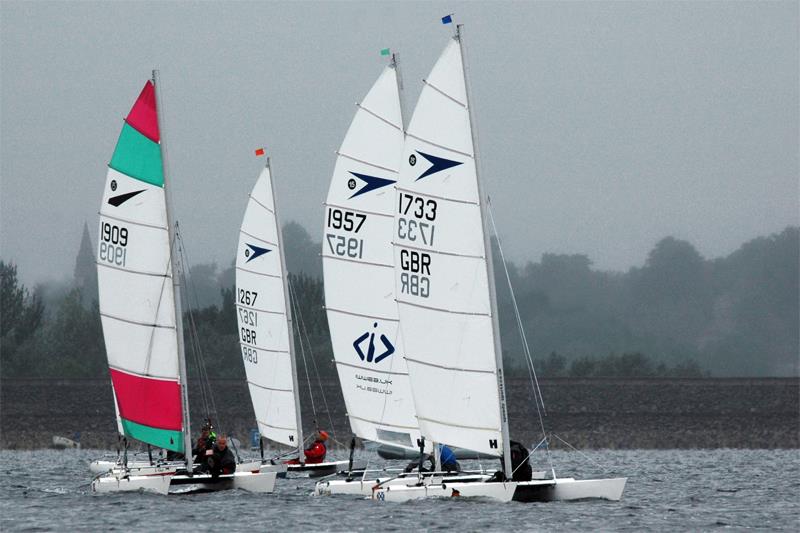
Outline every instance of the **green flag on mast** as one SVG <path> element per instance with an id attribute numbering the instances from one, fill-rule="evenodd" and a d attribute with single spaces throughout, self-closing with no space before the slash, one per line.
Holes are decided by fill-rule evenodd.
<path id="1" fill-rule="evenodd" d="M 380 51 L 381 56 L 389 56 L 390 54 L 390 48 L 385 48 Z"/>

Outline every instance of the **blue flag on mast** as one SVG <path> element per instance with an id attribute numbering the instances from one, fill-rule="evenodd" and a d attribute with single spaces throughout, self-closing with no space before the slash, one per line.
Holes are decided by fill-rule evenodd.
<path id="1" fill-rule="evenodd" d="M 441 18 L 442 24 L 451 24 L 452 22 L 452 13 Z"/>

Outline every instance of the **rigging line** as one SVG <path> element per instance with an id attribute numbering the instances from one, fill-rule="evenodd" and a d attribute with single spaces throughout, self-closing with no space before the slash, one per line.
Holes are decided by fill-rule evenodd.
<path id="1" fill-rule="evenodd" d="M 187 308 L 189 317 L 191 337 L 194 345 L 193 349 L 200 373 L 201 379 L 201 394 L 206 398 L 204 407 L 208 416 L 212 414 L 216 418 L 221 431 L 222 427 L 214 396 L 210 384 L 210 380 L 203 356 L 202 347 L 199 336 L 199 332 L 192 307 L 189 297 L 190 293 L 194 295 L 195 302 L 195 306 L 199 308 L 198 292 L 192 278 L 187 276 L 186 265 L 188 265 L 188 255 L 185 244 L 180 233 L 176 231 L 179 242 L 179 250 L 182 259 L 181 264 L 181 275 L 187 288 Z"/>
<path id="2" fill-rule="evenodd" d="M 595 460 L 590 457 L 578 449 L 573 446 L 568 442 L 563 439 L 556 434 L 551 432 L 551 436 L 553 436 L 573 450 L 579 453 L 585 458 L 599 467 L 605 472 L 609 472 L 610 468 Z"/>
<path id="3" fill-rule="evenodd" d="M 535 369 L 533 365 L 533 360 L 521 318 L 514 290 L 511 281 L 507 264 L 493 214 L 493 210 L 490 201 L 488 205 L 489 216 L 495 236 L 503 265 L 515 314 L 516 321 L 518 326 L 523 344 L 523 348 L 530 365 L 530 370 L 541 405 L 542 410 L 546 417 L 546 411 L 538 380 Z M 542 429 L 544 435 L 544 426 L 542 422 Z"/>
<path id="4" fill-rule="evenodd" d="M 311 386 L 309 370 L 305 355 L 305 349 L 302 340 L 302 335 L 298 335 L 300 342 L 300 350 L 304 365 L 310 399 L 311 401 L 312 411 L 314 415 L 314 422 L 316 426 L 316 411 L 313 392 Z M 287 296 L 289 300 L 289 304 L 292 308 L 293 316 L 298 314 L 298 307 L 292 286 L 287 274 L 287 285 L 289 294 Z M 294 335 L 294 331 L 290 331 L 289 334 Z M 295 361 L 296 363 L 296 354 L 293 354 Z M 301 408 L 298 404 L 297 409 Z M 299 397 L 299 390 L 298 392 L 298 399 Z"/>
<path id="5" fill-rule="evenodd" d="M 544 424 L 543 418 L 546 414 L 544 403 L 530 350 L 517 303 L 508 268 L 493 213 L 492 204 L 488 200 L 487 205 L 490 219 L 497 243 L 498 248 L 506 277 L 517 324 L 522 339 L 524 352 L 529 366 L 529 375 L 535 388 L 534 390 L 538 393 L 538 401 L 535 401 L 539 420 L 543 437 L 546 439 L 547 435 Z M 550 463 L 551 469 L 554 473 L 549 447 L 547 447 L 547 456 Z"/>
<path id="6" fill-rule="evenodd" d="M 296 302 L 297 312 L 297 316 L 299 320 L 299 324 L 302 332 L 305 337 L 313 367 L 317 378 L 318 384 L 325 408 L 327 416 L 329 420 L 329 425 L 332 438 L 336 443 L 341 445 L 343 444 L 336 440 L 336 436 L 330 410 L 321 381 L 321 376 L 314 356 L 309 334 L 302 315 L 299 310 L 299 302 Z M 295 301 L 297 300 L 296 291 L 289 281 L 290 290 L 294 295 Z"/>
<path id="7" fill-rule="evenodd" d="M 194 320 L 190 298 L 190 289 L 188 285 L 185 267 L 188 261 L 182 239 L 176 230 L 180 262 L 180 271 L 178 274 L 187 290 L 181 293 L 185 294 L 187 313 L 189 320 L 189 348 L 200 378 L 200 390 L 201 398 L 206 416 L 209 416 L 210 408 L 207 392 L 204 383 L 204 368 L 200 346 L 199 339 L 196 333 L 197 329 Z"/>
<path id="8" fill-rule="evenodd" d="M 188 262 L 185 253 L 185 246 L 183 246 L 182 240 L 178 231 L 176 222 L 176 245 L 178 249 L 180 271 L 176 274 L 183 283 L 187 290 L 182 292 L 186 300 L 187 314 L 189 318 L 189 326 L 188 330 L 189 336 L 189 346 L 190 352 L 200 375 L 201 386 L 200 388 L 201 398 L 205 412 L 208 413 L 209 409 L 209 405 L 205 389 L 202 385 L 202 367 L 198 355 L 198 351 L 197 340 L 194 334 L 195 330 L 193 326 L 193 315 L 191 311 L 191 303 L 189 299 L 189 288 L 186 279 L 185 270 L 185 266 Z"/>

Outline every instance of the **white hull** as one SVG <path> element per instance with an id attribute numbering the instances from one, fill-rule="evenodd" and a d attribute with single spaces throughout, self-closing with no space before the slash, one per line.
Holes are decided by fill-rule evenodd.
<path id="1" fill-rule="evenodd" d="M 141 476 L 133 475 L 124 476 L 113 472 L 96 478 L 92 483 L 92 491 L 98 493 L 127 492 L 153 492 L 161 494 L 176 493 L 203 492 L 238 489 L 256 493 L 273 493 L 277 474 L 274 472 L 238 472 L 228 475 L 221 475 L 215 478 L 208 475 L 197 475 L 191 476 L 170 474 Z"/>
<path id="2" fill-rule="evenodd" d="M 99 493 L 130 492 L 152 492 L 164 495 L 168 494 L 172 475 L 167 475 L 159 476 L 155 475 L 149 476 L 139 476 L 133 475 L 125 477 L 109 473 L 93 480 L 91 486 L 92 492 Z"/>
<path id="3" fill-rule="evenodd" d="M 477 482 L 448 482 L 437 483 L 427 482 L 421 485 L 415 484 L 395 484 L 381 487 L 374 490 L 371 498 L 381 501 L 403 502 L 418 499 L 436 497 L 482 497 L 507 502 L 512 500 L 522 502 L 545 501 L 564 501 L 594 499 L 617 501 L 621 500 L 627 478 L 618 478 L 594 480 L 576 480 L 572 478 L 562 478 L 554 480 L 539 480 L 524 482 L 489 483 Z"/>
<path id="4" fill-rule="evenodd" d="M 318 496 L 353 495 L 367 497 L 371 497 L 375 487 L 380 483 L 384 486 L 394 486 L 407 485 L 411 483 L 417 483 L 418 478 L 418 474 L 414 473 L 410 473 L 404 476 L 399 476 L 389 477 L 387 476 L 370 479 L 355 478 L 349 481 L 346 479 L 336 479 L 317 482 L 313 495 Z M 487 474 L 480 474 L 478 475 L 462 475 L 461 478 L 480 479 L 487 479 L 491 476 Z M 442 481 L 446 483 L 457 481 L 459 477 L 445 477 Z"/>
<path id="5" fill-rule="evenodd" d="M 149 461 L 128 461 L 128 470 L 133 475 L 159 475 L 170 472 L 174 472 L 180 468 L 184 468 L 184 463 L 158 463 L 152 466 Z M 122 471 L 122 464 L 116 461 L 104 460 L 97 460 L 90 463 L 89 468 L 92 474 L 104 474 L 109 472 Z"/>
<path id="6" fill-rule="evenodd" d="M 544 486 L 544 484 L 552 484 L 552 480 L 540 481 L 520 482 L 514 497 L 514 501 L 564 501 L 594 499 L 601 499 L 613 501 L 620 501 L 628 478 L 618 478 L 587 480 L 578 480 L 571 478 L 557 478 L 554 485 Z"/>
<path id="7" fill-rule="evenodd" d="M 260 472 L 275 472 L 278 477 L 285 478 L 288 470 L 288 465 L 282 463 L 278 464 L 264 463 L 259 463 Z"/>
<path id="8" fill-rule="evenodd" d="M 288 464 L 288 473 L 293 477 L 299 477 L 303 476 L 314 477 L 320 477 L 330 475 L 347 469 L 349 465 L 349 460 L 344 460 L 340 461 L 331 461 L 313 464 Z M 357 465 L 354 462 L 353 470 L 363 469 L 365 466 L 361 464 Z"/>
<path id="9" fill-rule="evenodd" d="M 128 470 L 131 475 L 160 475 L 186 468 L 184 462 L 176 462 L 166 463 L 162 462 L 151 465 L 149 461 L 128 461 Z M 272 465 L 266 464 L 262 464 L 260 460 L 238 463 L 236 469 L 239 472 L 275 472 L 279 474 L 285 473 L 287 469 L 287 465 L 283 464 Z M 97 460 L 90 463 L 90 471 L 94 474 L 104 474 L 110 472 L 121 472 L 123 468 L 120 462 L 108 460 Z"/>
<path id="10" fill-rule="evenodd" d="M 59 436 L 52 436 L 52 443 L 54 448 L 61 449 L 80 449 L 80 443 L 68 438 Z"/>
<path id="11" fill-rule="evenodd" d="M 415 483 L 411 484 L 406 483 L 383 486 L 374 490 L 372 494 L 372 499 L 380 501 L 401 502 L 426 498 L 463 497 L 482 497 L 507 502 L 512 500 L 517 484 L 516 482 L 500 483 L 470 482 L 457 482 L 447 483 L 442 481 L 438 483 L 427 482 L 420 485 Z"/>

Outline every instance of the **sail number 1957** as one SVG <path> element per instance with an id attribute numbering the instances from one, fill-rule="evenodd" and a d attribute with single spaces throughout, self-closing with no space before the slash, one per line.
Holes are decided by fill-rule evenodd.
<path id="1" fill-rule="evenodd" d="M 349 232 L 358 233 L 367 218 L 367 214 L 353 212 L 332 207 L 328 208 L 327 219 L 327 227 L 332 229 L 348 231 Z"/>

